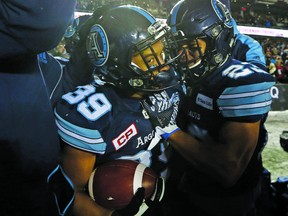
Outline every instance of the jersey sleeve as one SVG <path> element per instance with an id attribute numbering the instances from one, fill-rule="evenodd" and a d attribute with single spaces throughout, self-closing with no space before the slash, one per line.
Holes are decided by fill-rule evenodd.
<path id="1" fill-rule="evenodd" d="M 1 16 L 0 23 L 0 58 L 8 58 L 12 56 L 15 56 L 34 53 L 39 53 L 43 51 L 47 51 L 55 47 L 59 42 L 63 36 L 66 29 L 74 16 L 74 11 L 76 3 L 76 0 L 25 0 L 15 0 L 11 1 L 3 0 L 0 3 L 0 12 Z"/>
<path id="2" fill-rule="evenodd" d="M 250 122 L 256 121 L 261 119 L 264 114 L 268 113 L 271 107 L 272 99 L 270 92 L 271 87 L 275 84 L 274 79 L 271 75 L 257 67 L 250 64 L 244 63 L 240 63 L 237 67 L 233 66 L 229 68 L 230 72 L 227 76 L 230 82 L 230 85 L 224 89 L 220 96 L 218 97 L 217 104 L 222 115 L 226 118 L 236 118 L 240 121 L 246 121 Z M 243 68 L 239 69 L 239 67 L 240 66 Z M 237 72 L 236 67 L 239 71 Z"/>
<path id="3" fill-rule="evenodd" d="M 108 100 L 104 98 L 104 94 L 100 93 L 95 93 L 96 87 L 90 85 L 85 86 L 79 86 L 74 92 L 70 92 L 62 96 L 62 98 L 57 104 L 54 110 L 56 120 L 56 124 L 58 128 L 58 133 L 63 141 L 69 145 L 82 150 L 99 154 L 104 154 L 106 149 L 107 145 L 103 138 L 101 133 L 102 133 L 106 126 L 103 121 L 107 122 L 107 119 L 109 119 L 110 107 Z"/>
<path id="4" fill-rule="evenodd" d="M 266 61 L 265 56 L 263 52 L 263 49 L 260 43 L 247 35 L 246 35 L 239 33 L 236 36 L 236 40 L 233 51 L 232 56 L 233 58 L 243 62 L 248 62 L 257 66 L 264 70 L 268 70 L 266 68 Z"/>
<path id="5" fill-rule="evenodd" d="M 84 127 L 80 127 L 74 124 L 70 123 L 57 114 L 57 109 L 55 109 L 56 124 L 58 129 L 58 133 L 63 141 L 68 144 L 79 149 L 95 153 L 102 154 L 104 153 L 106 148 L 106 144 L 103 139 L 99 131 L 94 129 L 89 129 Z"/>

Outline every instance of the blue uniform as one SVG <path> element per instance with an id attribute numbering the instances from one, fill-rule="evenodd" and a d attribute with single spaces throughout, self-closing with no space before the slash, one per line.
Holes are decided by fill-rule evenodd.
<path id="1" fill-rule="evenodd" d="M 1 0 L 0 5 L 0 91 L 0 154 L 1 162 L 0 169 L 1 173 L 0 188 L 0 215 L 36 215 L 49 216 L 59 214 L 54 198 L 48 189 L 47 178 L 56 167 L 59 162 L 60 150 L 59 140 L 46 85 L 37 54 L 42 51 L 49 50 L 56 46 L 61 39 L 74 14 L 75 0 L 52 1 L 34 0 L 23 1 L 19 0 L 11 1 Z"/>
<path id="2" fill-rule="evenodd" d="M 166 177 L 166 164 L 169 156 L 170 148 L 168 144 L 162 140 L 159 136 L 155 136 L 155 130 L 149 120 L 144 117 L 143 113 L 143 109 L 138 99 L 134 99 L 121 96 L 114 87 L 103 85 L 95 85 L 78 86 L 76 91 L 68 93 L 62 96 L 62 100 L 57 105 L 55 111 L 56 120 L 59 134 L 65 143 L 79 149 L 97 154 L 97 160 L 95 166 L 116 159 L 126 159 L 135 160 L 153 168 L 153 169 L 164 177 Z M 154 143 L 159 143 L 151 149 Z"/>
<path id="3" fill-rule="evenodd" d="M 185 186 L 192 198 L 192 202 L 201 205 L 213 206 L 219 210 L 226 209 L 229 213 L 228 207 L 234 209 L 237 213 L 237 207 L 233 207 L 229 206 L 232 203 L 236 205 L 246 199 L 248 202 L 249 196 L 242 195 L 251 191 L 258 183 L 263 167 L 262 168 L 261 152 L 267 141 L 267 132 L 264 126 L 268 111 L 270 110 L 271 102 L 270 88 L 274 85 L 274 80 L 272 76 L 255 65 L 230 59 L 222 66 L 212 73 L 202 81 L 200 85 L 193 88 L 190 95 L 187 95 L 182 108 L 185 118 L 179 115 L 179 126 L 198 140 L 210 140 L 219 141 L 219 131 L 225 123 L 229 121 L 238 122 L 252 122 L 261 121 L 259 137 L 256 149 L 248 166 L 244 173 L 234 187 L 228 189 L 222 187 L 200 171 L 197 170 L 188 164 L 185 170 L 188 184 Z M 216 204 L 220 198 L 227 201 L 222 201 L 226 206 L 221 206 Z M 236 201 L 230 198 L 237 197 L 240 193 L 240 197 Z"/>
<path id="4" fill-rule="evenodd" d="M 240 33 L 237 27 L 236 21 L 232 18 L 233 23 L 233 27 L 235 38 L 235 42 L 233 46 L 232 55 L 231 53 L 232 58 L 236 59 L 243 62 L 248 62 L 257 66 L 266 71 L 267 70 L 266 65 L 266 61 L 263 49 L 260 43 L 251 37 L 247 35 L 243 34 Z"/>
<path id="5" fill-rule="evenodd" d="M 77 63 L 76 65 L 74 62 L 74 57 L 70 60 L 56 58 L 46 52 L 42 52 L 44 53 L 38 54 L 39 63 L 39 67 L 42 73 L 43 77 L 45 81 L 46 89 L 48 96 L 53 108 L 61 97 L 64 94 L 74 89 L 79 85 L 86 84 L 90 82 L 92 78 L 92 70 L 90 67 L 90 65 L 85 62 L 82 64 Z"/>
<path id="6" fill-rule="evenodd" d="M 189 103 L 188 124 L 195 124 L 206 130 L 215 141 L 217 140 L 219 125 L 222 125 L 226 121 L 249 122 L 255 122 L 262 119 L 270 109 L 271 102 L 270 89 L 274 83 L 273 77 L 261 69 L 251 64 L 232 59 L 231 59 L 206 78 L 199 87 L 193 88 L 193 93 L 186 101 Z M 193 133 L 193 135 L 201 139 L 203 138 L 198 135 Z"/>
<path id="7" fill-rule="evenodd" d="M 232 54 L 232 58 L 239 60 L 239 61 L 248 62 L 257 66 L 266 71 L 267 70 L 266 65 L 266 61 L 265 56 L 263 52 L 263 49 L 259 42 L 250 37 L 250 36 L 239 33 L 239 34 L 236 35 L 236 40 L 234 45 Z"/>

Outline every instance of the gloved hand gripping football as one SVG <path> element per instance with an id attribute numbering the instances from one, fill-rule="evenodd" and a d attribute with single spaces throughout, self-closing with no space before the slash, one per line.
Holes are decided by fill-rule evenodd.
<path id="1" fill-rule="evenodd" d="M 149 117 L 151 122 L 156 128 L 156 132 L 160 134 L 162 137 L 166 139 L 171 135 L 178 130 L 179 130 L 178 126 L 176 124 L 176 119 L 178 112 L 179 100 L 180 102 L 179 93 L 177 92 L 173 93 L 173 94 L 170 99 L 166 91 L 162 91 L 161 93 L 154 94 L 153 96 L 149 96 L 149 99 L 145 99 L 141 101 L 141 103 L 144 109 L 147 113 Z"/>
<path id="2" fill-rule="evenodd" d="M 127 206 L 120 210 L 115 211 L 122 216 L 140 216 L 144 214 L 148 208 L 153 208 L 157 207 L 157 206 L 162 199 L 164 194 L 165 188 L 165 180 L 161 177 L 159 177 L 156 183 L 154 192 L 151 198 L 147 199 L 144 198 L 145 194 L 145 190 L 144 187 L 140 187 L 137 191 L 133 197 L 131 201 Z"/>

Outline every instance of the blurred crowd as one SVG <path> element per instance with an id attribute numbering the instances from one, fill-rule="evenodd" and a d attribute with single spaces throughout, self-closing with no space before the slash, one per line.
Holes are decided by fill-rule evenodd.
<path id="1" fill-rule="evenodd" d="M 92 0 L 78 0 L 77 7 L 76 6 L 77 11 L 83 12 L 94 11 L 94 9 L 102 5 L 107 4 L 128 4 L 140 6 L 150 12 L 153 16 L 161 18 L 166 18 L 168 14 L 169 10 L 170 11 L 177 1 L 178 0 L 146 0 L 142 1 L 132 0 L 96 0 L 98 1 Z"/>
<path id="2" fill-rule="evenodd" d="M 268 71 L 274 76 L 277 82 L 282 83 L 288 83 L 288 55 L 287 57 L 288 51 L 288 41 L 287 39 L 275 38 L 267 38 L 263 39 L 260 38 L 256 39 L 260 42 L 263 48 L 263 52 L 265 53 L 266 59 L 266 63 Z"/>
<path id="3" fill-rule="evenodd" d="M 237 22 L 238 25 L 242 25 L 259 27 L 274 28 L 288 29 L 288 17 L 285 17 L 274 14 L 259 14 L 254 12 L 234 11 L 233 14 L 234 17 Z"/>
<path id="4" fill-rule="evenodd" d="M 259 26 L 263 27 L 274 28 L 279 28 L 288 29 L 288 18 L 286 13 L 279 13 L 279 11 L 270 10 L 266 8 L 262 10 L 256 10 L 256 6 L 249 5 L 249 4 L 244 7 L 237 5 L 231 0 L 231 6 L 232 14 L 236 20 L 239 25 Z M 98 1 L 92 0 L 78 0 L 77 11 L 92 11 L 96 8 L 104 4 L 110 3 L 113 4 L 114 2 L 119 3 L 137 5 L 144 8 L 150 12 L 155 16 L 161 18 L 167 18 L 168 13 L 178 0 L 145 0 L 141 1 L 137 0 L 96 0 Z M 245 3 L 243 1 L 243 6 Z"/>

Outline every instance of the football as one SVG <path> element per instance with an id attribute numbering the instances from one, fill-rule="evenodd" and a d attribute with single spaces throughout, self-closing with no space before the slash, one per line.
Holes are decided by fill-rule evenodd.
<path id="1" fill-rule="evenodd" d="M 120 209 L 128 205 L 131 200 L 139 187 L 145 187 L 145 198 L 151 198 L 155 189 L 158 177 L 159 177 L 152 169 L 142 164 L 135 161 L 129 160 L 115 160 L 110 162 L 103 164 L 99 166 L 94 170 L 89 179 L 88 185 L 88 189 L 90 197 L 97 203 L 102 206 L 109 209 Z"/>

